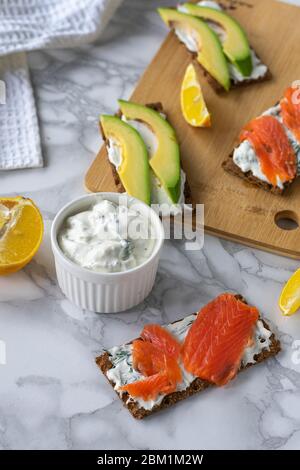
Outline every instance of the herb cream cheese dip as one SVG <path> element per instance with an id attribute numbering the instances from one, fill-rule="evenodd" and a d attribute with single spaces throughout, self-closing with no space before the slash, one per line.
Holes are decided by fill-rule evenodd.
<path id="1" fill-rule="evenodd" d="M 89 209 L 68 217 L 65 221 L 58 235 L 58 243 L 65 256 L 78 265 L 92 271 L 106 273 L 123 272 L 143 264 L 151 255 L 155 245 L 155 239 L 150 221 L 138 211 L 138 206 L 127 207 L 126 205 L 119 205 L 107 200 L 100 200 Z"/>

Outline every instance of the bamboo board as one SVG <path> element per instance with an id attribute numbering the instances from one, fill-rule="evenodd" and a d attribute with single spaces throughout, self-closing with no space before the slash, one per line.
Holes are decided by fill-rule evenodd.
<path id="1" fill-rule="evenodd" d="M 179 98 L 181 82 L 186 67 L 192 58 L 185 48 L 172 33 L 168 35 L 138 84 L 131 99 L 141 103 L 162 102 L 169 120 L 176 130 L 181 147 L 182 163 L 192 190 L 193 202 L 205 204 L 205 232 L 269 251 L 300 259 L 300 228 L 293 230 L 286 230 L 278 227 L 274 221 L 281 217 L 288 217 L 300 223 L 300 178 L 287 191 L 284 196 L 276 196 L 254 187 L 236 177 L 226 173 L 221 167 L 221 163 L 231 152 L 241 127 L 248 121 L 276 103 L 285 89 L 291 82 L 300 78 L 300 8 L 272 0 L 249 0 L 245 2 L 235 3 L 236 9 L 229 12 L 237 18 L 247 31 L 251 44 L 261 58 L 269 67 L 274 77 L 271 81 L 233 90 L 228 94 L 217 95 L 199 73 L 205 97 L 213 118 L 213 127 L 209 129 L 195 129 L 186 124 L 181 114 Z M 106 155 L 106 150 L 102 148 L 89 169 L 85 178 L 85 186 L 88 191 L 95 192 L 116 190 Z M 232 2 L 222 0 L 227 5 Z"/>

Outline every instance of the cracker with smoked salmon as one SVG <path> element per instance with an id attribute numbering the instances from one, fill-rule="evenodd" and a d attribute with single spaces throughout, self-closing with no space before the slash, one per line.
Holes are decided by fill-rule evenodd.
<path id="1" fill-rule="evenodd" d="M 230 156 L 223 164 L 223 168 L 227 171 L 242 178 L 250 183 L 276 194 L 282 194 L 287 187 L 299 176 L 300 166 L 300 89 L 299 84 L 286 89 L 284 96 L 279 103 L 245 125 L 239 136 L 239 143 Z"/>
<path id="2" fill-rule="evenodd" d="M 154 324 L 146 325 L 139 338 L 129 343 L 108 350 L 95 359 L 97 364 L 127 408 L 135 418 L 141 419 L 157 411 L 172 405 L 211 386 L 224 386 L 234 379 L 240 371 L 277 354 L 280 350 L 280 342 L 271 331 L 266 321 L 261 318 L 258 309 L 247 304 L 241 296 L 228 293 L 223 293 L 195 313 L 168 325 L 162 326 Z"/>

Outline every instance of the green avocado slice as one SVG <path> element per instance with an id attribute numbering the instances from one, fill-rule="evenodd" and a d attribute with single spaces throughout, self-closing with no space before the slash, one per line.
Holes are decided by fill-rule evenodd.
<path id="1" fill-rule="evenodd" d="M 225 12 L 213 8 L 187 3 L 186 3 L 181 6 L 190 14 L 205 20 L 209 20 L 218 24 L 224 29 L 226 36 L 224 41 L 221 40 L 224 53 L 227 57 L 237 68 L 242 75 L 246 77 L 250 77 L 253 67 L 250 48 L 246 33 L 238 22 L 232 17 Z"/>
<path id="2" fill-rule="evenodd" d="M 137 131 L 118 117 L 103 114 L 100 118 L 100 123 L 104 136 L 106 140 L 112 139 L 116 142 L 120 148 L 121 156 L 121 162 L 116 170 L 127 193 L 132 196 L 150 205 L 151 200 L 150 177 L 150 172 L 147 149 L 144 142 Z"/>
<path id="3" fill-rule="evenodd" d="M 143 105 L 121 100 L 119 100 L 120 110 L 126 119 L 140 121 L 147 125 L 153 132 L 157 141 L 157 146 L 154 153 L 151 157 L 149 161 L 150 166 L 169 196 L 172 202 L 176 204 L 179 200 L 181 187 L 180 164 L 180 151 L 175 132 L 172 126 L 155 110 Z"/>
<path id="4" fill-rule="evenodd" d="M 180 27 L 181 30 L 192 35 L 197 44 L 197 60 L 210 75 L 217 80 L 227 92 L 230 88 L 231 83 L 228 63 L 222 49 L 221 43 L 218 37 L 215 33 L 205 22 L 198 18 L 189 14 L 183 13 L 171 8 L 159 8 L 158 11 L 162 19 L 169 27 L 173 28 Z"/>

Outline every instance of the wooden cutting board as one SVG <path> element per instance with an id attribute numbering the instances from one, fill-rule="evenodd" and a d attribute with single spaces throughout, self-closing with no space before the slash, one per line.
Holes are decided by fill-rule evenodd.
<path id="1" fill-rule="evenodd" d="M 224 172 L 220 164 L 231 152 L 241 128 L 245 123 L 278 101 L 284 90 L 291 82 L 300 78 L 300 8 L 270 0 L 247 0 L 243 2 L 221 1 L 226 5 L 233 4 L 237 7 L 229 12 L 246 28 L 251 44 L 263 61 L 268 64 L 273 75 L 272 81 L 234 90 L 228 94 L 216 95 L 199 72 L 205 97 L 213 118 L 213 127 L 209 129 L 195 129 L 186 124 L 181 114 L 179 96 L 181 83 L 186 66 L 191 61 L 191 57 L 185 48 L 172 33 L 168 35 L 134 91 L 131 99 L 136 102 L 147 103 L 161 101 L 171 123 L 176 130 L 181 147 L 182 163 L 191 187 L 194 202 L 205 204 L 205 231 L 221 237 L 280 254 L 300 259 L 300 228 L 289 230 L 279 228 L 275 222 L 282 218 L 287 218 L 300 223 L 300 178 L 287 191 L 284 196 L 276 196 L 251 186 L 238 178 Z M 95 192 L 116 190 L 104 148 L 102 148 L 86 174 L 85 186 L 88 191 Z"/>

